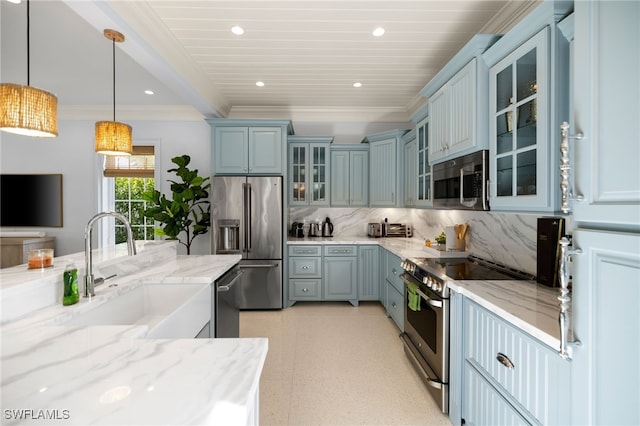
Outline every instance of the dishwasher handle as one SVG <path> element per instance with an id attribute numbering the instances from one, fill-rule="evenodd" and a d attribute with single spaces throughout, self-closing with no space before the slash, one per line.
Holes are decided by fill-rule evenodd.
<path id="1" fill-rule="evenodd" d="M 276 264 L 258 264 L 240 265 L 239 267 L 240 269 L 244 269 L 263 268 L 273 268 L 278 267 L 278 266 L 277 262 Z"/>
<path id="2" fill-rule="evenodd" d="M 217 292 L 228 292 L 237 282 L 241 277 L 244 272 L 245 271 L 239 270 L 238 271 L 235 276 L 231 281 L 224 285 L 221 285 L 217 286 Z"/>

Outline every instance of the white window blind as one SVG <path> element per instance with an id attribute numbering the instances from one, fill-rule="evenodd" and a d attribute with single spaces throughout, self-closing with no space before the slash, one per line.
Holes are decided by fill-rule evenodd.
<path id="1" fill-rule="evenodd" d="M 154 146 L 133 146 L 133 152 L 131 156 L 106 156 L 105 162 L 104 173 L 104 177 L 123 177 L 146 178 L 154 178 L 155 161 L 154 150 Z"/>

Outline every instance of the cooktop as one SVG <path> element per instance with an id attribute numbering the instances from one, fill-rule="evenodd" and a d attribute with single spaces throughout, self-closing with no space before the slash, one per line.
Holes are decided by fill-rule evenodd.
<path id="1" fill-rule="evenodd" d="M 535 276 L 473 256 L 465 258 L 412 258 L 416 266 L 439 276 L 446 276 L 453 280 L 511 280 L 515 279 L 522 280 L 535 280 Z"/>

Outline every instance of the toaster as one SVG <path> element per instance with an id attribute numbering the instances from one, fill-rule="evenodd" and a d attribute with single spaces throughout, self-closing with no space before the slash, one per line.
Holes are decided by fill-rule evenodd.
<path id="1" fill-rule="evenodd" d="M 367 235 L 370 237 L 383 237 L 385 236 L 384 229 L 385 227 L 383 223 L 368 223 L 367 228 Z"/>

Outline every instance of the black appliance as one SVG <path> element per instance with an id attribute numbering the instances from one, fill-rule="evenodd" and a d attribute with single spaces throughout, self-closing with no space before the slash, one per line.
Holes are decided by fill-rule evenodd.
<path id="1" fill-rule="evenodd" d="M 443 413 L 448 413 L 449 405 L 449 392 L 448 388 L 449 370 L 449 282 L 461 280 L 496 280 L 519 279 L 531 280 L 536 278 L 531 275 L 484 260 L 474 256 L 466 258 L 413 258 L 404 260 L 401 265 L 405 272 L 400 276 L 405 283 L 405 291 L 410 292 L 409 285 L 418 288 L 414 291 L 419 297 L 420 310 L 414 310 L 407 304 L 404 310 L 404 331 L 401 336 L 407 356 L 421 376 L 431 394 L 439 405 Z M 412 295 L 407 292 L 407 300 Z"/>
<path id="2" fill-rule="evenodd" d="M 303 223 L 301 222 L 293 222 L 291 226 L 290 232 L 290 236 L 292 237 L 299 238 L 304 238 L 304 234 Z"/>
<path id="3" fill-rule="evenodd" d="M 560 285 L 558 272 L 560 260 L 560 245 L 558 244 L 561 238 L 565 236 L 565 232 L 564 219 L 556 217 L 545 217 L 537 219 L 537 282 L 544 285 L 552 287 L 559 287 Z"/>
<path id="4" fill-rule="evenodd" d="M 477 210 L 489 210 L 487 186 L 489 181 L 488 158 L 488 150 L 483 150 L 433 165 L 433 208 L 439 208 Z"/>

